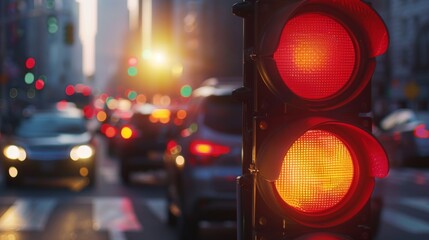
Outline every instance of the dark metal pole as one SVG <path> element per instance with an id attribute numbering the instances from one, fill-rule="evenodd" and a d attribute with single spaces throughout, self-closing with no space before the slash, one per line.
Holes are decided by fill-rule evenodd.
<path id="1" fill-rule="evenodd" d="M 237 240 L 251 240 L 253 235 L 254 218 L 253 220 L 255 186 L 254 181 L 254 177 L 250 170 L 253 169 L 253 146 L 254 136 L 253 126 L 254 104 L 253 93 L 256 69 L 252 58 L 255 40 L 254 19 L 254 7 L 256 0 L 245 0 L 242 2 L 238 3 L 233 6 L 233 13 L 238 16 L 244 18 L 243 27 L 243 34 L 244 38 L 243 49 L 243 87 L 236 93 L 243 102 L 243 129 L 242 138 L 243 144 L 242 167 L 242 175 L 237 180 Z"/>

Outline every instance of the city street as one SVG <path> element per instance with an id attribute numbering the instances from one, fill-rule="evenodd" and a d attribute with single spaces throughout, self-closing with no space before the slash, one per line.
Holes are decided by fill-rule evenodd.
<path id="1" fill-rule="evenodd" d="M 155 172 L 148 174 L 135 174 L 133 183 L 128 186 L 122 185 L 117 173 L 117 160 L 105 156 L 105 148 L 103 140 L 99 137 L 98 172 L 96 185 L 92 188 L 79 181 L 56 181 L 55 183 L 37 182 L 28 183 L 24 186 L 12 189 L 6 187 L 2 184 L 0 190 L 0 239 L 22 240 L 121 240 L 162 239 L 176 239 L 176 228 L 167 226 L 166 219 L 165 202 L 164 198 L 165 190 L 163 183 L 165 176 L 162 172 Z M 218 239 L 219 235 L 225 239 L 235 239 L 235 231 L 231 223 L 224 226 L 203 226 L 202 239 Z M 217 238 L 210 238 L 215 231 Z"/>
<path id="2" fill-rule="evenodd" d="M 30 183 L 24 186 L 14 189 L 7 188 L 2 185 L 0 189 L 0 239 L 28 240 L 63 239 L 101 239 L 119 240 L 156 239 L 176 239 L 176 228 L 167 227 L 164 196 L 165 192 L 164 182 L 165 174 L 161 171 L 147 174 L 139 173 L 134 176 L 133 183 L 128 186 L 122 185 L 117 174 L 117 159 L 109 158 L 105 153 L 106 149 L 102 138 L 98 138 L 99 145 L 97 182 L 94 188 L 89 188 L 79 182 L 66 182 L 58 181 L 54 184 L 40 183 Z M 377 182 L 377 193 L 383 196 L 384 204 L 379 231 L 375 239 L 379 240 L 388 239 L 429 239 L 429 194 L 427 190 L 429 182 L 429 170 L 409 169 L 392 169 L 387 179 Z M 235 239 L 234 223 L 228 223 L 221 226 L 204 226 L 201 234 L 203 240 L 216 239 Z"/>
<path id="3" fill-rule="evenodd" d="M 376 239 L 380 240 L 387 239 L 429 239 L 429 194 L 428 190 L 429 184 L 429 170 L 407 169 L 391 169 L 389 176 L 385 180 L 379 181 L 377 187 L 380 191 L 379 193 L 383 195 L 384 203 L 384 208 L 382 214 L 382 222 Z"/>

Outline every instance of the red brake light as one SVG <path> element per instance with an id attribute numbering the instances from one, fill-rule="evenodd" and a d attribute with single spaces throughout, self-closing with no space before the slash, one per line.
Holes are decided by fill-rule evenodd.
<path id="1" fill-rule="evenodd" d="M 105 133 L 106 137 L 111 138 L 115 137 L 117 133 L 117 131 L 115 127 L 111 126 L 107 126 L 105 130 Z"/>
<path id="2" fill-rule="evenodd" d="M 171 153 L 175 150 L 173 149 L 176 149 L 178 145 L 177 145 L 176 141 L 172 140 L 168 141 L 166 148 L 167 153 Z"/>
<path id="3" fill-rule="evenodd" d="M 357 59 L 355 45 L 347 29 L 338 21 L 324 14 L 318 13 L 304 13 L 294 17 L 289 21 L 283 29 L 278 47 L 274 54 L 274 59 L 283 82 L 299 97 L 312 100 L 319 100 L 331 97 L 340 92 L 349 82 L 354 72 Z"/>
<path id="4" fill-rule="evenodd" d="M 200 140 L 198 141 L 193 141 L 190 145 L 190 151 L 193 157 L 200 157 L 201 162 L 199 163 L 208 163 L 208 158 L 213 157 L 218 157 L 222 155 L 226 154 L 230 152 L 230 147 L 211 142 L 212 141 Z M 191 163 L 196 163 L 196 159 L 192 158 L 194 159 L 191 159 Z"/>
<path id="5" fill-rule="evenodd" d="M 426 125 L 425 124 L 421 124 L 417 126 L 416 127 L 414 130 L 414 136 L 418 138 L 429 138 L 429 132 L 426 128 Z"/>

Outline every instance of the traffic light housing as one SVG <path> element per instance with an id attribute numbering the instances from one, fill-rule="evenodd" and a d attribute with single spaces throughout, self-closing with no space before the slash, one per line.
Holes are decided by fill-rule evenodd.
<path id="1" fill-rule="evenodd" d="M 67 23 L 64 27 L 64 40 L 65 44 L 69 45 L 73 45 L 74 41 L 74 25 L 71 23 Z"/>
<path id="2" fill-rule="evenodd" d="M 370 239 L 371 233 L 370 200 L 376 178 L 387 176 L 388 162 L 384 149 L 372 134 L 371 103 L 371 78 L 375 68 L 375 57 L 384 53 L 388 45 L 388 34 L 382 19 L 370 5 L 360 0 L 300 0 L 292 1 L 270 0 L 261 1 L 249 0 L 233 6 L 234 13 L 244 17 L 244 88 L 249 93 L 244 95 L 243 174 L 239 180 L 238 190 L 239 194 L 239 239 Z M 246 204 L 244 199 L 251 199 L 251 203 Z"/>

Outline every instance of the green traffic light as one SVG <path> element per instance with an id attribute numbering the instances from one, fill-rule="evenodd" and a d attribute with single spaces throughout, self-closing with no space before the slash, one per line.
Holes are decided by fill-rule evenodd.
<path id="1" fill-rule="evenodd" d="M 52 34 L 53 34 L 57 32 L 58 32 L 59 27 L 58 26 L 58 21 L 56 17 L 54 16 L 50 16 L 50 18 L 49 16 L 47 20 L 48 32 Z"/>
<path id="2" fill-rule="evenodd" d="M 33 73 L 29 72 L 25 74 L 24 79 L 25 83 L 27 84 L 31 84 L 33 83 L 35 78 Z"/>
<path id="3" fill-rule="evenodd" d="M 185 85 L 181 88 L 180 93 L 182 97 L 190 97 L 192 93 L 192 87 L 189 85 Z"/>
<path id="4" fill-rule="evenodd" d="M 136 67 L 132 66 L 128 68 L 128 72 L 127 70 L 129 76 L 133 77 L 137 75 L 138 73 L 138 71 Z"/>

